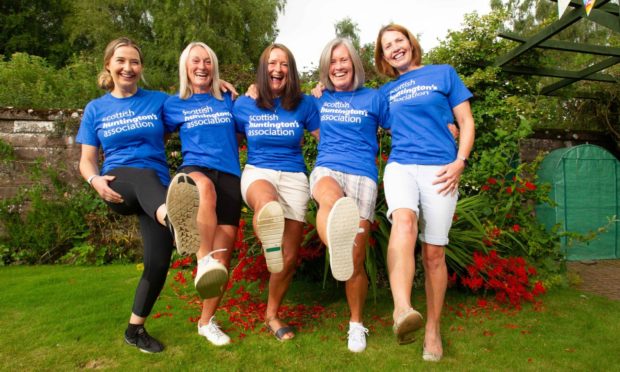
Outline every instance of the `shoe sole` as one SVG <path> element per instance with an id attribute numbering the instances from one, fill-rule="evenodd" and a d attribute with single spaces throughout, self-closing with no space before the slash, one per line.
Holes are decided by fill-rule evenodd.
<path id="1" fill-rule="evenodd" d="M 205 270 L 204 274 L 195 281 L 195 286 L 197 291 L 202 299 L 207 299 L 221 296 L 224 291 L 224 287 L 228 281 L 228 273 L 225 267 L 220 264 Z"/>
<path id="2" fill-rule="evenodd" d="M 405 345 L 411 343 L 415 341 L 414 332 L 421 328 L 423 324 L 423 319 L 421 314 L 414 310 L 406 315 L 404 317 L 399 323 L 394 325 L 394 332 L 400 345 Z"/>
<path id="3" fill-rule="evenodd" d="M 166 205 L 168 213 L 168 217 L 175 233 L 174 240 L 178 253 L 182 255 L 194 254 L 200 249 L 200 238 L 197 227 L 197 217 L 199 205 L 199 192 L 193 180 L 187 174 L 179 173 L 172 180 L 168 189 L 166 199 Z"/>
<path id="4" fill-rule="evenodd" d="M 256 222 L 257 234 L 261 242 L 268 270 L 272 273 L 280 273 L 283 269 L 282 240 L 285 224 L 283 211 L 281 205 L 275 201 L 271 201 L 263 206 L 257 213 Z"/>
<path id="5" fill-rule="evenodd" d="M 344 197 L 336 201 L 327 219 L 327 242 L 330 258 L 330 265 L 333 277 L 340 281 L 346 281 L 352 276 L 354 268 L 352 252 L 355 239 L 359 229 L 359 211 L 356 203 L 352 198 Z"/>

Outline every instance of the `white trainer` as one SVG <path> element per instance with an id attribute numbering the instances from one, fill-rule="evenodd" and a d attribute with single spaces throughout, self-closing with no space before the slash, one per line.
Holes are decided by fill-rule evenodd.
<path id="1" fill-rule="evenodd" d="M 200 260 L 198 260 L 197 271 L 194 283 L 197 291 L 202 299 L 206 299 L 220 296 L 224 293 L 224 288 L 228 280 L 228 272 L 225 266 L 212 256 L 215 252 L 226 251 L 226 249 L 219 249 L 211 252 Z"/>
<path id="2" fill-rule="evenodd" d="M 199 335 L 206 337 L 213 345 L 218 346 L 228 345 L 231 341 L 230 337 L 223 332 L 215 319 L 215 316 L 212 316 L 207 324 L 202 326 L 198 322 L 198 331 Z"/>
<path id="3" fill-rule="evenodd" d="M 264 205 L 256 214 L 256 232 L 262 244 L 268 270 L 272 273 L 277 273 L 283 271 L 282 239 L 285 225 L 283 209 L 279 203 L 275 201 L 271 201 Z"/>
<path id="4" fill-rule="evenodd" d="M 347 281 L 352 275 L 354 270 L 353 263 L 353 248 L 354 242 L 359 230 L 359 211 L 355 200 L 349 197 L 344 197 L 337 200 L 328 216 L 326 229 L 331 271 L 334 278 L 340 281 Z"/>
<path id="5" fill-rule="evenodd" d="M 182 173 L 178 173 L 172 180 L 168 188 L 166 197 L 167 217 L 173 236 L 178 253 L 182 255 L 186 255 L 195 253 L 199 250 L 200 244 L 200 237 L 197 227 L 197 217 L 199 205 L 199 192 L 193 179 L 186 174 Z"/>
<path id="6" fill-rule="evenodd" d="M 349 323 L 348 340 L 348 349 L 352 352 L 363 352 L 366 348 L 366 337 L 370 331 L 364 327 L 362 323 L 351 322 Z"/>

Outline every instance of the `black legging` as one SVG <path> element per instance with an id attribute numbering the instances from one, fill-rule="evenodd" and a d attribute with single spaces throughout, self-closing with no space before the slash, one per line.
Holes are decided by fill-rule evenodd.
<path id="1" fill-rule="evenodd" d="M 141 233 L 144 249 L 143 257 L 144 269 L 136 291 L 132 310 L 135 315 L 146 318 L 150 313 L 165 283 L 173 249 L 173 241 L 169 230 L 157 222 L 156 211 L 165 202 L 166 194 L 166 188 L 161 183 L 155 171 L 150 169 L 124 167 L 114 169 L 106 173 L 117 177 L 109 185 L 113 190 L 122 195 L 124 202 L 119 204 L 115 203 L 107 203 L 112 210 L 123 215 L 137 215 L 139 220 Z"/>

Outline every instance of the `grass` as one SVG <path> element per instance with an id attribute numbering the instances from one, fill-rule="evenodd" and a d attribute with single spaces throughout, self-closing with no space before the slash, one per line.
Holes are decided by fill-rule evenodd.
<path id="1" fill-rule="evenodd" d="M 288 303 L 320 303 L 337 315 L 333 318 L 322 319 L 306 325 L 292 342 L 279 342 L 263 331 L 256 329 L 240 340 L 238 331 L 231 329 L 232 345 L 216 348 L 197 335 L 195 325 L 188 319 L 197 315 L 196 310 L 174 294 L 168 283 L 153 311 L 173 314 L 148 321 L 148 331 L 168 345 L 163 354 L 146 355 L 124 344 L 122 337 L 131 306 L 133 290 L 140 274 L 134 265 L 100 267 L 45 266 L 0 268 L 0 370 L 66 370 L 95 368 L 133 370 L 301 370 L 450 370 L 469 371 L 492 370 L 617 370 L 620 352 L 620 302 L 568 289 L 557 289 L 542 297 L 544 306 L 538 311 L 528 304 L 519 313 L 477 308 L 475 297 L 449 290 L 442 328 L 446 358 L 439 364 L 429 364 L 421 361 L 421 341 L 405 346 L 396 345 L 390 326 L 391 302 L 388 290 L 381 291 L 376 303 L 369 299 L 366 309 L 366 326 L 371 328 L 367 350 L 361 354 L 351 354 L 346 348 L 347 310 L 342 288 L 322 290 L 319 284 L 295 281 Z M 226 312 L 220 311 L 218 316 L 225 328 L 231 328 Z M 424 298 L 415 294 L 415 306 L 424 310 Z"/>

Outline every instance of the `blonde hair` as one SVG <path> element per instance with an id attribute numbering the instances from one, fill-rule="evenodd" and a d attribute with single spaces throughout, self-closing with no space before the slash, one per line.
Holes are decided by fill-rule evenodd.
<path id="1" fill-rule="evenodd" d="M 209 46 L 202 42 L 190 42 L 183 51 L 179 59 L 179 83 L 180 81 L 179 96 L 182 99 L 189 99 L 194 93 L 191 84 L 187 75 L 187 66 L 186 66 L 191 50 L 195 47 L 201 47 L 207 51 L 212 65 L 212 72 L 211 93 L 217 100 L 223 100 L 220 85 L 218 61 L 216 54 Z"/>
<path id="2" fill-rule="evenodd" d="M 115 87 L 113 79 L 107 67 L 115 52 L 118 48 L 126 46 L 134 48 L 138 53 L 140 60 L 140 64 L 143 65 L 143 55 L 141 51 L 139 46 L 132 40 L 126 37 L 120 37 L 110 42 L 106 47 L 104 52 L 103 67 L 101 71 L 98 76 L 98 86 L 102 89 L 109 91 L 112 91 Z M 144 76 L 141 73 L 141 78 L 144 82 Z"/>
<path id="3" fill-rule="evenodd" d="M 321 55 L 319 65 L 319 78 L 321 83 L 330 91 L 334 91 L 334 86 L 329 77 L 329 72 L 333 50 L 340 45 L 344 46 L 347 50 L 350 56 L 353 67 L 353 90 L 356 90 L 363 86 L 365 79 L 365 74 L 362 62 L 357 52 L 349 39 L 343 38 L 335 38 L 328 43 L 324 48 Z"/>
<path id="4" fill-rule="evenodd" d="M 397 69 L 391 66 L 384 58 L 383 47 L 381 40 L 384 33 L 388 31 L 396 31 L 402 33 L 409 41 L 412 47 L 412 61 L 415 66 L 421 66 L 422 50 L 418 41 L 408 29 L 403 26 L 396 24 L 388 24 L 380 29 L 376 42 L 374 54 L 375 66 L 379 73 L 392 78 L 399 76 L 400 74 Z"/>

